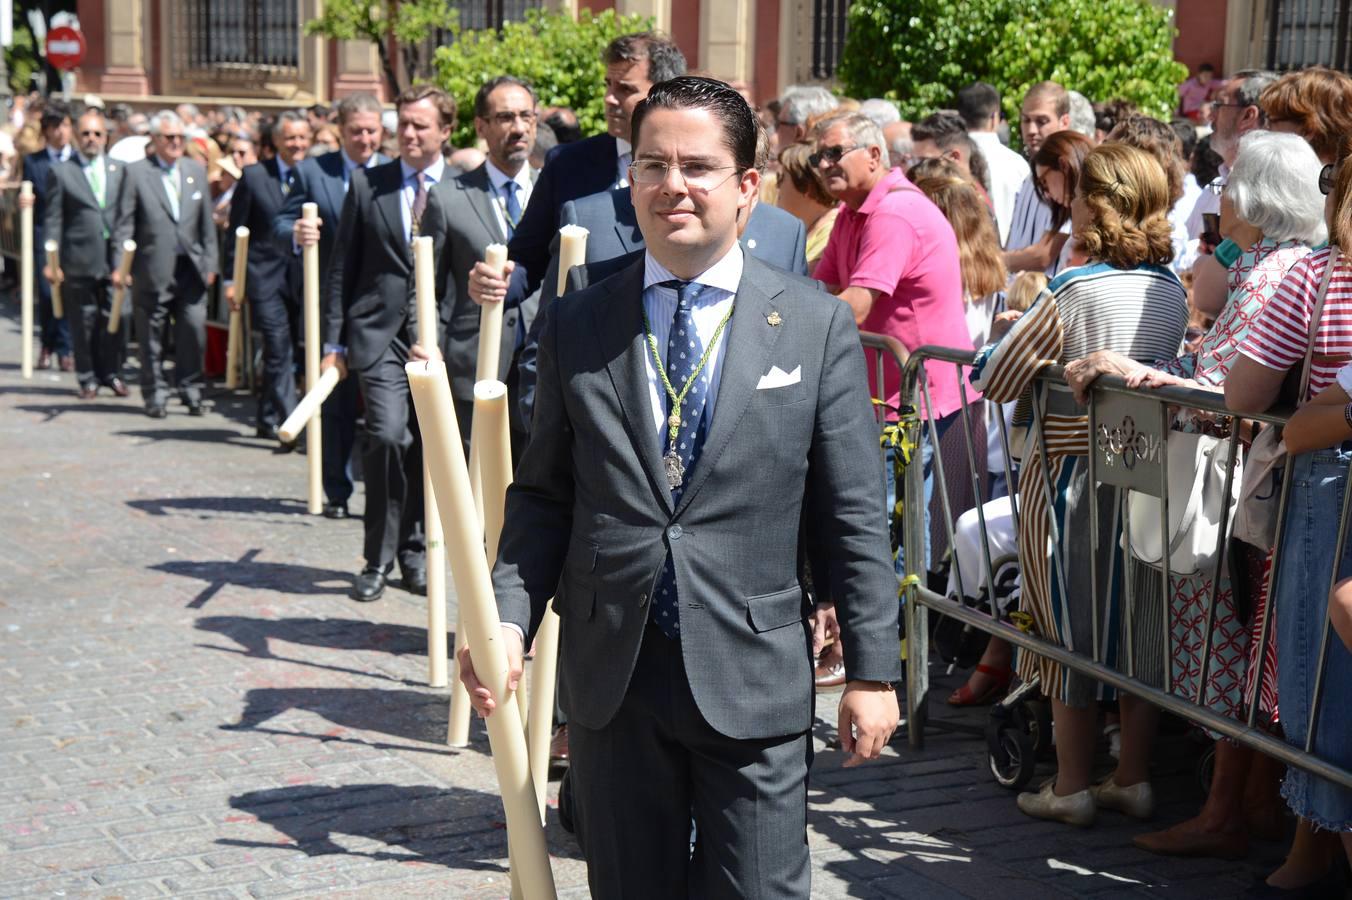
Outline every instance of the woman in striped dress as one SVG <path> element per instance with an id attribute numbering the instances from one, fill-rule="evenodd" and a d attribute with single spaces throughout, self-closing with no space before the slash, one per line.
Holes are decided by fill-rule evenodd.
<path id="1" fill-rule="evenodd" d="M 1115 488 L 1098 487 L 1098 547 L 1090 548 L 1089 441 L 1087 417 L 1067 386 L 1033 381 L 1045 366 L 1085 357 L 1096 350 L 1112 350 L 1143 363 L 1176 355 L 1188 322 L 1186 292 L 1168 267 L 1172 252 L 1167 178 L 1156 159 L 1133 147 L 1107 142 L 1086 156 L 1072 207 L 1073 236 L 1091 263 L 1062 273 L 998 343 L 981 351 L 971 379 L 988 400 L 1007 403 L 1031 388 L 1041 424 L 1032 427 L 1019 477 L 1020 556 L 1023 579 L 1022 604 L 1039 636 L 1117 666 L 1121 559 Z M 1123 697 L 1122 751 L 1117 774 L 1102 785 L 1091 786 L 1090 779 L 1096 735 L 1096 700 L 1105 695 L 1100 684 L 1032 653 L 1022 653 L 1018 665 L 1022 678 L 1038 677 L 1053 706 L 1059 773 L 1038 793 L 1019 796 L 1019 808 L 1029 815 L 1088 826 L 1100 805 L 1146 815 L 1153 804 L 1147 772 L 1155 712 L 1146 703 Z M 1140 622 L 1135 633 L 1157 633 L 1163 627 Z M 1095 554 L 1097 566 L 1090 569 L 1087 551 Z"/>

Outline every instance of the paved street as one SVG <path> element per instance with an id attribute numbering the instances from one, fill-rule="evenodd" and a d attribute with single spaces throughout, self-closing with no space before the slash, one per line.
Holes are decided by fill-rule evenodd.
<path id="1" fill-rule="evenodd" d="M 8 301 L 0 327 L 0 627 L 3 631 L 0 684 L 0 896 L 178 897 L 506 897 L 508 888 L 503 818 L 485 734 L 477 725 L 468 751 L 445 748 L 446 692 L 425 687 L 425 603 L 394 587 L 374 605 L 356 605 L 345 595 L 360 564 L 360 521 L 333 522 L 304 513 L 304 457 L 276 454 L 252 433 L 252 400 L 215 394 L 215 408 L 199 420 L 174 403 L 166 421 L 145 418 L 138 398 L 78 401 L 72 376 L 48 371 L 20 380 L 15 303 Z M 1248 863 L 1161 859 L 1133 849 L 1128 841 L 1143 827 L 1109 812 L 1086 832 L 1024 818 L 986 770 L 982 738 L 936 731 L 921 754 L 899 741 L 880 764 L 844 771 L 834 739 L 834 695 L 821 697 L 810 815 L 815 897 L 1131 897 L 1219 897 L 1239 894 L 1284 848 L 1263 844 Z M 1193 768 L 1198 745 L 1176 735 L 1163 740 L 1159 769 L 1164 821 L 1181 819 L 1201 803 Z M 551 810 L 548 836 L 561 897 L 588 896 L 578 848 Z M 984 709 L 961 720 L 980 727 Z"/>

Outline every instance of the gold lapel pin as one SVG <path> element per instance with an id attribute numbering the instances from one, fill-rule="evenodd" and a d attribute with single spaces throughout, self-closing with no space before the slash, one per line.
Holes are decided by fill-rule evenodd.
<path id="1" fill-rule="evenodd" d="M 777 327 L 781 324 L 783 320 L 778 311 L 772 311 L 767 317 L 767 323 L 773 327 Z"/>

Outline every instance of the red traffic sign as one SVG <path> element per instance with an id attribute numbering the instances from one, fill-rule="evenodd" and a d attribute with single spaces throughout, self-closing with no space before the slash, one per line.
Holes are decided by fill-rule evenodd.
<path id="1" fill-rule="evenodd" d="M 87 49 L 86 41 L 81 31 L 67 26 L 60 26 L 48 32 L 46 40 L 47 59 L 57 70 L 67 70 L 77 68 L 83 60 Z"/>

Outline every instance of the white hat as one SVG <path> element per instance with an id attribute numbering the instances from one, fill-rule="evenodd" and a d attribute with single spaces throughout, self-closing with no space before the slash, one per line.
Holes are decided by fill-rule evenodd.
<path id="1" fill-rule="evenodd" d="M 101 109 L 105 109 L 105 104 L 103 100 L 99 95 L 92 93 L 88 93 L 84 95 L 83 102 L 86 107 Z"/>

